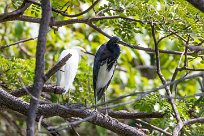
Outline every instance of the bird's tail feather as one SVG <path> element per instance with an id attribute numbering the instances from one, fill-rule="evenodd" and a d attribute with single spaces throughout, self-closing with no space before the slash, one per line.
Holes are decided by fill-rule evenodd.
<path id="1" fill-rule="evenodd" d="M 97 92 L 96 101 L 99 101 L 104 94 L 105 90 L 105 88 L 102 88 Z"/>

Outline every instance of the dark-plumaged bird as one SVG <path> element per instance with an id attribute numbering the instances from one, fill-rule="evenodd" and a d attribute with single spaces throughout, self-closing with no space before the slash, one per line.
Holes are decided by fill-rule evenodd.
<path id="1" fill-rule="evenodd" d="M 118 58 L 120 54 L 120 48 L 118 44 L 116 43 L 120 41 L 120 38 L 116 36 L 114 36 L 106 43 L 105 43 L 102 45 L 100 47 L 97 51 L 94 61 L 93 72 L 93 87 L 94 89 L 95 105 L 97 100 L 98 102 L 104 94 L 105 91 L 108 87 L 110 83 L 113 76 L 117 61 Z"/>

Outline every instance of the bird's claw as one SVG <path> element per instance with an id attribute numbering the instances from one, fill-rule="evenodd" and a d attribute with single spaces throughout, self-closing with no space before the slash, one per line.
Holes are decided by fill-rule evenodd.
<path id="1" fill-rule="evenodd" d="M 98 109 L 96 108 L 95 107 L 94 112 L 98 113 Z"/>
<path id="2" fill-rule="evenodd" d="M 109 117 L 108 114 L 107 110 L 105 113 L 105 117 Z"/>

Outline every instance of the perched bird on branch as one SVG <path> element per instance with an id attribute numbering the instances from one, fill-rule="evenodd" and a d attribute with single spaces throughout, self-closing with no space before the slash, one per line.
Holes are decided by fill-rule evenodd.
<path id="1" fill-rule="evenodd" d="M 70 58 L 62 68 L 61 66 L 61 68 L 57 73 L 57 85 L 65 89 L 67 91 L 63 94 L 67 93 L 68 90 L 69 92 L 68 97 L 70 97 L 70 91 L 69 91 L 73 86 L 73 82 L 77 72 L 79 62 L 80 62 L 82 54 L 83 56 L 85 51 L 82 47 L 73 47 L 75 48 L 67 49 L 66 49 L 62 51 L 58 60 L 59 61 L 63 58 L 68 54 L 70 53 L 72 56 Z"/>
<path id="2" fill-rule="evenodd" d="M 104 100 L 105 102 L 105 97 L 104 92 L 105 94 L 105 91 L 108 87 L 110 83 L 113 76 L 117 61 L 118 58 L 120 54 L 120 48 L 118 44 L 116 43 L 120 41 L 120 38 L 116 36 L 114 36 L 106 43 L 105 43 L 102 45 L 100 47 L 97 51 L 94 61 L 93 72 L 93 85 L 94 91 L 95 103 L 96 105 L 96 101 L 99 101 L 103 95 L 104 95 Z"/>

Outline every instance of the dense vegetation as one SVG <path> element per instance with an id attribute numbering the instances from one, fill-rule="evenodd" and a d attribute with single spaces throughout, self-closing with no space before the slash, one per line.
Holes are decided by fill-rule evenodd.
<path id="1" fill-rule="evenodd" d="M 46 48 L 44 56 L 45 73 L 49 71 L 57 62 L 60 52 L 65 49 L 75 46 L 81 46 L 88 52 L 95 54 L 98 47 L 102 44 L 108 41 L 111 36 L 116 35 L 123 40 L 120 42 L 121 52 L 113 79 L 106 93 L 108 100 L 113 100 L 107 105 L 110 106 L 109 117 L 103 117 L 102 113 L 96 113 L 93 108 L 94 100 L 92 85 L 92 75 L 93 55 L 84 55 L 80 63 L 77 75 L 74 82 L 75 90 L 71 92 L 71 103 L 67 104 L 67 96 L 62 96 L 60 90 L 56 85 L 56 78 L 53 74 L 45 83 L 40 98 L 40 100 L 49 102 L 47 104 L 40 102 L 40 107 L 37 112 L 36 127 L 36 134 L 43 135 L 73 135 L 77 133 L 81 135 L 114 135 L 114 132 L 120 135 L 127 135 L 132 128 L 137 128 L 135 135 L 178 135 L 195 136 L 204 134 L 204 105 L 204 101 L 203 97 L 204 91 L 204 59 L 203 54 L 204 48 L 202 45 L 204 42 L 204 10 L 195 7 L 186 1 L 180 0 L 99 0 L 94 1 L 90 0 L 51 0 L 52 14 L 47 35 Z M 24 0 L 8 1 L 4 0 L 0 2 L 0 73 L 0 106 L 1 110 L 0 117 L 0 134 L 10 135 L 14 133 L 17 135 L 26 135 L 26 118 L 30 100 L 32 95 L 27 93 L 22 94 L 18 94 L 19 89 L 25 92 L 25 90 L 32 92 L 32 86 L 37 68 L 36 55 L 38 36 L 40 21 L 43 12 L 41 6 L 44 6 L 37 0 Z M 118 118 L 121 123 L 119 126 L 114 118 Z M 120 126 L 124 129 L 124 133 L 119 131 Z M 85 118 L 81 123 L 79 118 Z M 7 93 L 13 93 L 13 97 Z M 105 106 L 103 104 L 99 109 Z M 74 127 L 75 131 L 70 128 Z M 203 0 L 200 4 L 204 4 Z M 51 107 L 50 110 L 46 106 Z M 78 110 L 83 109 L 83 112 Z"/>

